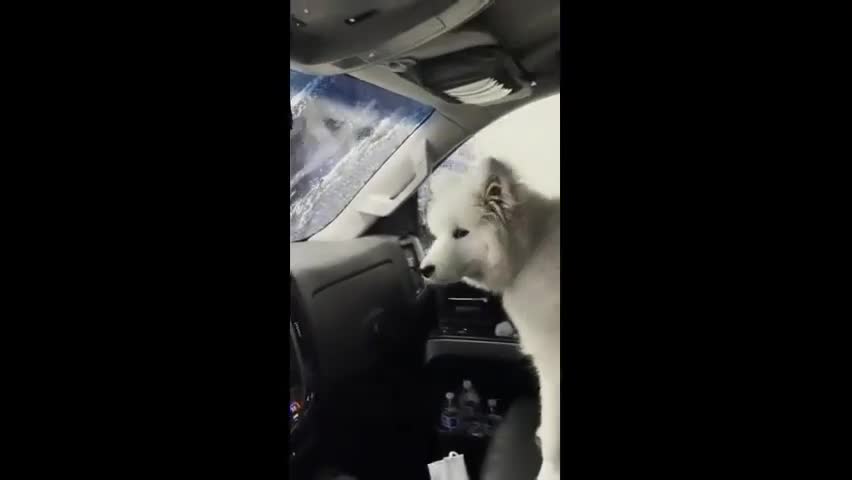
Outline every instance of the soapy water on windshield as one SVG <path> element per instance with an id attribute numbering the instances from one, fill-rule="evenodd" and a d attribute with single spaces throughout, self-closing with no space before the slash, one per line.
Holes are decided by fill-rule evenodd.
<path id="1" fill-rule="evenodd" d="M 433 109 L 349 77 L 314 77 L 291 72 L 290 83 L 291 108 L 295 118 L 290 138 L 290 241 L 300 240 L 316 232 L 333 220 L 384 162 L 429 115 Z"/>

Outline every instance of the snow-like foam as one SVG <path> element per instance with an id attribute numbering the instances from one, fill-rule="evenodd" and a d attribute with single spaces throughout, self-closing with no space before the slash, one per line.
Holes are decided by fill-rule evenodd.
<path id="1" fill-rule="evenodd" d="M 291 133 L 290 222 L 290 241 L 299 240 L 314 234 L 336 217 L 381 166 L 431 112 L 431 108 L 425 107 L 403 97 L 389 97 L 387 92 L 349 77 L 323 77 L 301 82 L 301 87 L 291 93 L 291 105 L 294 115 L 294 124 L 303 130 Z M 357 92 L 360 97 L 341 97 L 340 91 L 347 90 Z M 345 89 L 334 89 L 339 84 L 345 84 Z M 371 87 L 379 92 L 374 96 L 370 92 Z M 351 82 L 358 82 L 357 88 L 353 89 Z"/>

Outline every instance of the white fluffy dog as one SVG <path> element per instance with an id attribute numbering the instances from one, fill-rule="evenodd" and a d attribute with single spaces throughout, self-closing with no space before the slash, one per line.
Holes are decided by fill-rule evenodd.
<path id="1" fill-rule="evenodd" d="M 541 408 L 541 421 L 538 431 L 543 460 L 538 480 L 558 479 L 560 474 L 560 211 L 559 199 L 547 199 L 521 183 L 509 167 L 496 159 L 487 158 L 481 166 L 460 178 L 453 174 L 445 174 L 431 182 L 433 196 L 427 211 L 427 223 L 436 240 L 421 264 L 421 272 L 428 281 L 441 284 L 463 281 L 479 288 L 502 294 L 504 308 L 518 330 L 522 349 L 530 355 L 539 375 Z"/>

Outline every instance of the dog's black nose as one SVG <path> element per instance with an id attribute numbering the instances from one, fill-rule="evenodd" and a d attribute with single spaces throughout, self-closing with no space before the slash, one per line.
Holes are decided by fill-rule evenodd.
<path id="1" fill-rule="evenodd" d="M 421 267 L 420 271 L 423 276 L 427 278 L 431 276 L 434 272 L 435 270 L 435 266 L 431 265 L 427 265 L 429 266 Z"/>

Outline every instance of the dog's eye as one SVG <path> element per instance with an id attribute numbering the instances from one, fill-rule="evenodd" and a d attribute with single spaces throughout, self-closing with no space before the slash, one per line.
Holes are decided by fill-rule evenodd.
<path id="1" fill-rule="evenodd" d="M 453 238 L 459 239 L 467 235 L 469 231 L 460 228 L 457 228 L 452 232 Z"/>

